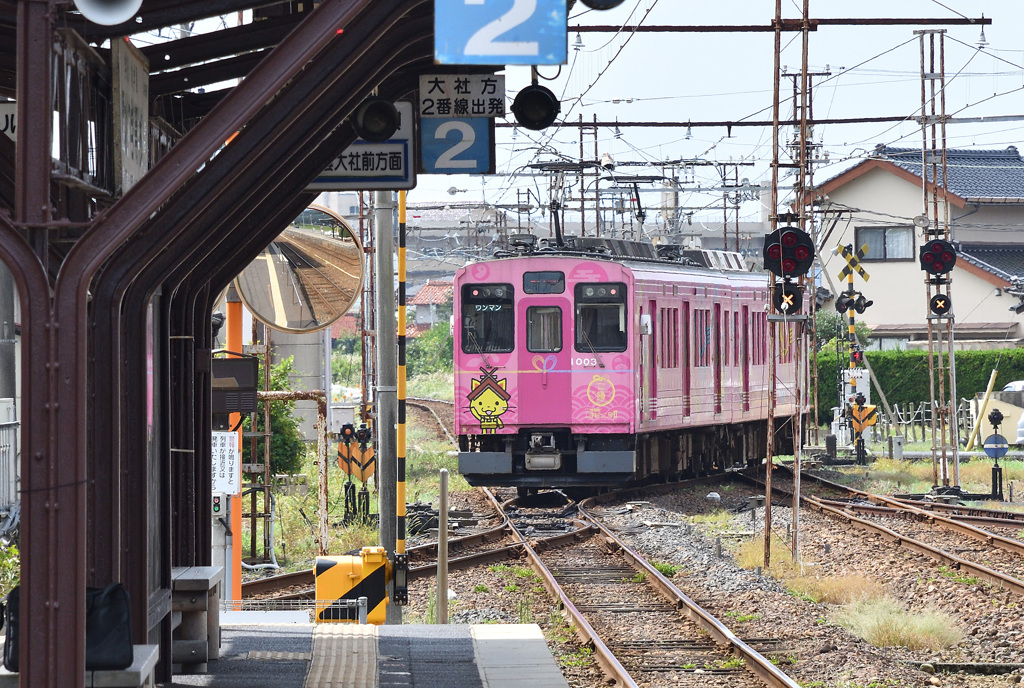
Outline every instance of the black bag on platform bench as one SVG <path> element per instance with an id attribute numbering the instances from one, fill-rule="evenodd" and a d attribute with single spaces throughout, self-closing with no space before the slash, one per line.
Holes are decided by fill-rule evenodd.
<path id="1" fill-rule="evenodd" d="M 103 588 L 86 588 L 86 670 L 113 670 L 129 668 L 133 661 L 133 653 L 130 604 L 127 591 L 122 583 L 113 583 Z M 3 664 L 9 671 L 18 672 L 20 597 L 19 587 L 14 587 L 6 598 L 3 607 L 3 628 L 7 629 L 3 653 Z"/>

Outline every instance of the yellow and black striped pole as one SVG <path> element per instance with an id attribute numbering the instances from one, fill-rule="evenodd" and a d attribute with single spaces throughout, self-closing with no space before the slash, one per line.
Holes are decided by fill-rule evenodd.
<path id="1" fill-rule="evenodd" d="M 847 270 L 847 304 L 849 363 L 850 374 L 849 379 L 850 388 L 849 407 L 850 428 L 857 451 L 858 463 L 862 463 L 863 446 L 861 433 L 857 430 L 854 418 L 853 400 L 857 398 L 857 377 L 851 372 L 858 367 L 855 353 L 859 348 L 855 330 L 855 319 L 853 277 L 853 270 Z M 852 244 L 849 248 L 851 256 L 853 251 Z"/>
<path id="2" fill-rule="evenodd" d="M 406 191 L 399 191 L 398 293 L 398 326 L 397 349 L 398 362 L 397 381 L 397 399 L 398 403 L 396 445 L 397 465 L 396 510 L 397 515 L 395 600 L 396 604 L 403 605 L 408 604 L 408 591 L 406 583 L 407 560 L 406 549 L 406 380 L 407 373 L 406 362 L 407 333 L 406 312 Z"/>

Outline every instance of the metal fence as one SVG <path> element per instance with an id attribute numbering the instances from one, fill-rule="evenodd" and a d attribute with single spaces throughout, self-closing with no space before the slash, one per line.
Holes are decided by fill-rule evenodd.
<path id="1" fill-rule="evenodd" d="M 908 442 L 931 441 L 932 408 L 930 402 L 921 402 L 915 405 L 910 403 L 892 405 L 892 418 L 884 413 L 881 405 L 877 406 L 878 420 L 874 430 L 877 436 L 875 441 L 887 439 L 891 435 L 900 435 Z M 971 400 L 961 399 L 957 411 L 958 435 L 963 444 L 973 431 L 973 418 L 971 410 Z"/>

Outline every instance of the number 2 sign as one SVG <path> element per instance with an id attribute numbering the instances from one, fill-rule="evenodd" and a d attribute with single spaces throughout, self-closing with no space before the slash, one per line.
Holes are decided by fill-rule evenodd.
<path id="1" fill-rule="evenodd" d="M 435 0 L 435 60 L 441 64 L 519 64 L 523 65 L 562 64 L 566 63 L 566 0 Z"/>
<path id="2" fill-rule="evenodd" d="M 482 118 L 450 119 L 425 118 L 421 120 L 421 146 L 422 156 L 420 172 L 427 174 L 493 174 L 495 170 L 495 161 L 493 139 L 494 120 Z"/>

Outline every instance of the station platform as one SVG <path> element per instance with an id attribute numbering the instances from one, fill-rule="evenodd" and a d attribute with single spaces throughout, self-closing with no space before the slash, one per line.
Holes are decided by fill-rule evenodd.
<path id="1" fill-rule="evenodd" d="M 565 681 L 544 640 L 540 627 L 534 624 L 514 625 L 405 625 L 383 626 L 344 624 L 274 623 L 272 617 L 257 623 L 237 623 L 234 614 L 223 627 L 220 660 L 209 662 L 209 673 L 174 675 L 172 686 L 201 686 L 213 688 L 249 688 L 262 685 L 278 688 L 509 688 L 528 685 L 532 688 L 567 688 Z"/>

